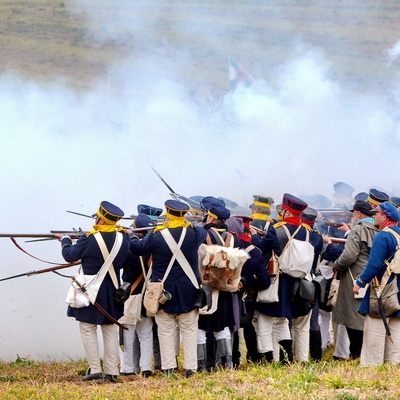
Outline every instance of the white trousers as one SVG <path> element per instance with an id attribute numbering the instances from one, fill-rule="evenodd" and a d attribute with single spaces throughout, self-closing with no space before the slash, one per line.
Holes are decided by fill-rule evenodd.
<path id="1" fill-rule="evenodd" d="M 367 314 L 364 324 L 363 343 L 360 359 L 360 366 L 376 366 L 385 363 L 391 363 L 396 364 L 400 363 L 400 318 L 387 318 L 387 320 L 394 345 L 388 338 L 382 319 L 378 318 L 372 318 Z"/>
<path id="2" fill-rule="evenodd" d="M 348 359 L 350 355 L 350 341 L 347 333 L 346 326 L 332 322 L 333 329 L 334 335 L 334 352 L 333 356 L 342 359 Z"/>
<path id="3" fill-rule="evenodd" d="M 129 330 L 123 330 L 123 339 L 124 349 L 121 353 L 121 367 L 120 372 L 127 373 L 135 372 L 134 359 L 134 351 L 135 353 L 134 344 L 135 332 L 137 332 L 140 347 L 140 356 L 139 365 L 141 371 L 152 371 L 153 343 L 153 321 L 151 318 L 143 317 L 138 321 L 136 325 L 132 324 L 124 324 Z"/>
<path id="4" fill-rule="evenodd" d="M 274 360 L 279 361 L 279 347 L 278 342 L 282 340 L 290 340 L 291 338 L 288 321 L 286 318 L 270 317 L 256 311 L 253 320 L 253 326 L 255 327 L 257 339 L 257 346 L 259 353 L 265 353 L 270 351 L 274 351 Z"/>
<path id="5" fill-rule="evenodd" d="M 118 327 L 114 324 L 108 324 L 104 325 L 99 325 L 101 328 L 103 338 L 104 352 L 103 362 L 105 374 L 115 375 L 119 374 L 118 368 L 119 360 L 119 344 Z M 99 346 L 97 332 L 97 325 L 83 322 L 79 322 L 81 338 L 84 348 L 87 361 L 88 361 L 91 373 L 102 373 L 100 361 Z"/>
<path id="6" fill-rule="evenodd" d="M 319 309 L 319 314 L 318 319 L 320 327 L 321 333 L 322 345 L 322 349 L 325 350 L 328 346 L 329 344 L 333 343 L 333 341 L 331 331 L 331 312 L 328 312 L 321 309 Z"/>
<path id="7" fill-rule="evenodd" d="M 311 311 L 307 315 L 292 319 L 292 333 L 294 354 L 297 362 L 309 362 L 309 347 L 310 333 L 310 329 Z"/>
<path id="8" fill-rule="evenodd" d="M 176 358 L 176 335 L 174 334 L 176 331 L 176 325 L 178 325 L 182 341 L 183 353 L 183 369 L 197 371 L 197 342 L 198 320 L 199 314 L 198 309 L 195 309 L 190 312 L 183 314 L 170 314 L 166 313 L 162 310 L 158 311 L 155 317 L 156 322 L 158 326 L 158 334 L 160 345 L 162 370 L 173 369 L 177 367 Z"/>
<path id="9" fill-rule="evenodd" d="M 256 332 L 257 342 L 257 348 L 259 353 L 263 354 L 274 350 L 273 341 L 273 326 L 275 318 L 274 317 L 270 317 L 256 311 L 255 314 L 255 319 L 256 323 L 254 324 Z"/>

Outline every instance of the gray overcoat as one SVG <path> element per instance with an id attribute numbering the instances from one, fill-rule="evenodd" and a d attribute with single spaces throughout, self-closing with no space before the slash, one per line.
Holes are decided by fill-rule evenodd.
<path id="1" fill-rule="evenodd" d="M 368 261 L 370 251 L 374 237 L 379 230 L 372 222 L 370 218 L 366 218 L 359 221 L 353 227 L 347 237 L 345 247 L 343 252 L 333 265 L 334 270 L 340 271 L 340 283 L 338 293 L 337 303 L 333 310 L 333 321 L 337 323 L 353 329 L 363 330 L 364 322 L 364 317 L 358 313 L 361 299 L 355 299 L 352 291 L 354 283 L 349 271 L 353 276 L 354 280 L 361 274 Z"/>

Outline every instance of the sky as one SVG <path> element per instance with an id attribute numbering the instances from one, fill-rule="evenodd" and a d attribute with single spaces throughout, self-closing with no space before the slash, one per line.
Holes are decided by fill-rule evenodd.
<path id="1" fill-rule="evenodd" d="M 397 173 L 400 132 L 398 122 L 388 110 L 387 97 L 398 90 L 398 81 L 385 92 L 352 92 L 336 78 L 328 55 L 323 47 L 318 48 L 296 37 L 295 44 L 283 63 L 269 73 L 269 80 L 259 76 L 252 87 L 239 89 L 225 98 L 223 104 L 235 122 L 228 122 L 217 113 L 208 118 L 199 119 L 199 110 L 188 99 L 189 88 L 181 81 L 177 55 L 186 61 L 192 56 L 189 51 L 166 44 L 168 50 L 134 59 L 129 55 L 112 65 L 108 76 L 93 82 L 91 91 L 79 93 L 59 81 L 30 81 L 11 70 L 0 74 L 1 121 L 3 140 L 0 149 L 0 169 L 2 173 L 2 208 L 1 229 L 3 233 L 47 233 L 51 230 L 90 229 L 92 220 L 66 212 L 94 213 L 103 199 L 115 203 L 128 215 L 135 213 L 139 202 L 162 208 L 170 193 L 153 171 L 153 166 L 177 193 L 187 196 L 202 195 L 224 196 L 248 208 L 254 193 L 273 197 L 278 205 L 285 191 L 299 196 L 320 193 L 332 198 L 334 182 L 345 181 L 355 188 L 354 194 L 377 186 L 391 195 L 400 196 L 400 183 Z M 11 361 L 18 356 L 51 361 L 83 357 L 77 323 L 66 316 L 65 298 L 69 284 L 68 279 L 49 273 L 1 282 L 2 303 L 0 307 L 0 359 Z M 145 32 L 150 36 L 146 45 L 151 49 L 153 36 L 157 35 L 157 23 L 168 18 L 155 10 L 151 25 L 137 17 L 139 11 L 133 2 L 122 2 L 118 13 L 108 13 L 104 1 L 89 10 L 80 2 L 65 2 L 71 17 L 86 12 L 88 29 L 99 40 L 137 40 L 138 47 Z M 0 278 L 48 267 L 22 253 L 6 238 L 0 238 L 2 261 Z M 35 256 L 54 262 L 63 262 L 58 242 L 25 243 L 23 239 L 18 242 Z M 168 22 L 177 35 L 198 35 L 202 32 L 198 19 L 183 22 L 178 18 Z M 400 51 L 400 43 L 394 43 L 381 51 L 386 67 L 396 64 Z M 212 35 L 206 35 L 204 40 L 212 44 Z M 216 28 L 211 21 L 209 29 Z"/>

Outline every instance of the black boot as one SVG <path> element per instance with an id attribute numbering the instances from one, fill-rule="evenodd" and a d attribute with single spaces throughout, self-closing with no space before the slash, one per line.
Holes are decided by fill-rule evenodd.
<path id="1" fill-rule="evenodd" d="M 322 342 L 321 331 L 317 330 L 319 331 L 310 331 L 310 356 L 311 360 L 318 362 L 321 361 L 322 357 Z"/>
<path id="2" fill-rule="evenodd" d="M 231 343 L 229 339 L 220 339 L 216 341 L 217 345 L 216 350 L 216 365 L 221 368 L 225 368 L 229 369 L 233 368 L 232 357 L 232 350 Z"/>
<path id="3" fill-rule="evenodd" d="M 292 340 L 283 340 L 279 342 L 278 342 L 280 346 L 280 359 L 279 359 L 281 364 L 286 365 L 290 364 L 293 360 Z"/>
<path id="4" fill-rule="evenodd" d="M 274 360 L 273 355 L 273 351 L 268 351 L 270 352 L 263 353 L 262 356 L 262 363 L 266 364 L 268 363 L 272 363 Z"/>
<path id="5" fill-rule="evenodd" d="M 197 365 L 198 363 L 197 371 L 200 372 L 205 372 L 207 371 L 206 364 L 207 353 L 206 348 L 206 344 L 198 344 L 197 347 L 197 359 L 198 357 Z"/>

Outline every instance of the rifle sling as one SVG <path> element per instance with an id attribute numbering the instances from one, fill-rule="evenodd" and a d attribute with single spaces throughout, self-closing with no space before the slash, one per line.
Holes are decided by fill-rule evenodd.
<path id="1" fill-rule="evenodd" d="M 54 262 L 43 260 L 34 256 L 25 250 L 16 242 L 15 238 L 11 237 L 10 238 L 11 240 L 17 248 L 29 256 L 39 261 L 49 264 L 56 265 L 61 266 L 59 265 L 66 266 L 71 266 L 78 265 L 82 262 L 78 262 L 66 264 L 61 264 Z"/>

